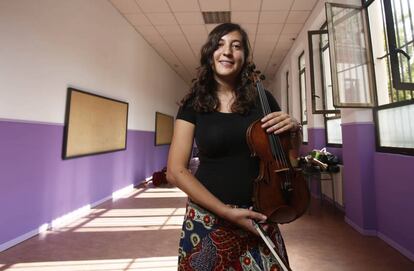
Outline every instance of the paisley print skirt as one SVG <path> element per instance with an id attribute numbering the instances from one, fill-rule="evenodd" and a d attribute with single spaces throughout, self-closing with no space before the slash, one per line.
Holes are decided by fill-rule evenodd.
<path id="1" fill-rule="evenodd" d="M 186 209 L 186 213 L 182 227 L 181 236 L 179 247 L 179 255 L 178 270 L 214 271 L 229 270 L 281 270 L 276 260 L 260 237 L 244 230 L 220 218 L 192 202 L 188 201 Z M 285 246 L 281 234 L 277 225 L 269 225 L 267 231 L 269 236 L 275 244 L 280 256 L 288 262 Z"/>

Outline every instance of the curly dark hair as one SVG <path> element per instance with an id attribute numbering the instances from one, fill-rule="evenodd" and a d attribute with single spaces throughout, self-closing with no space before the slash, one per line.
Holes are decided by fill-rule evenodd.
<path id="1" fill-rule="evenodd" d="M 217 83 L 214 78 L 213 61 L 213 55 L 219 44 L 220 39 L 225 35 L 236 30 L 241 34 L 245 60 L 236 82 L 235 100 L 231 108 L 232 112 L 243 114 L 248 113 L 256 98 L 256 92 L 251 82 L 248 77 L 248 67 L 250 55 L 250 45 L 247 33 L 245 31 L 240 25 L 232 23 L 225 23 L 217 26 L 209 33 L 206 43 L 202 46 L 201 50 L 200 67 L 198 67 L 197 78 L 193 80 L 193 83 L 188 94 L 182 99 L 180 105 L 192 106 L 196 112 L 212 112 L 217 111 L 220 105 L 216 90 L 217 88 Z"/>

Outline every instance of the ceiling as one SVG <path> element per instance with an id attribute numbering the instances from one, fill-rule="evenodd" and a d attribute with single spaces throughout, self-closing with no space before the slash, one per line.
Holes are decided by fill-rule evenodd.
<path id="1" fill-rule="evenodd" d="M 230 11 L 231 21 L 240 24 L 248 33 L 253 51 L 253 61 L 267 78 L 273 78 L 277 70 L 311 12 L 317 0 L 109 0 L 112 4 L 173 69 L 188 83 L 194 78 L 199 61 L 199 50 L 206 40 L 208 34 L 217 24 L 204 24 L 202 12 L 221 11 Z"/>

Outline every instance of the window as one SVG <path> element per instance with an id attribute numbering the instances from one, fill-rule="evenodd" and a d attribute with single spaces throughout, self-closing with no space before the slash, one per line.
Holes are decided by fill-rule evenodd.
<path id="1" fill-rule="evenodd" d="M 304 52 L 302 52 L 299 57 L 298 59 L 299 75 L 299 81 L 300 99 L 301 119 L 301 123 L 303 127 L 303 141 L 306 145 L 308 141 L 307 120 L 307 116 L 306 95 L 306 74 L 305 61 Z"/>
<path id="2" fill-rule="evenodd" d="M 373 50 L 373 56 L 375 60 L 375 68 L 376 78 L 378 107 L 374 108 L 374 116 L 376 127 L 377 150 L 380 151 L 414 155 L 414 35 L 414 3 L 410 0 L 375 0 L 367 4 Z"/>
<path id="3" fill-rule="evenodd" d="M 324 114 L 325 132 L 326 142 L 327 146 L 332 146 L 339 147 L 342 143 L 342 135 L 340 110 L 334 107 L 333 103 L 333 99 L 331 75 L 330 57 L 328 35 L 327 27 L 325 23 L 320 30 L 308 31 L 308 37 L 310 57 L 311 90 L 312 96 L 312 114 Z"/>
<path id="4" fill-rule="evenodd" d="M 328 30 L 330 45 L 329 47 L 332 72 L 332 82 L 334 102 L 334 106 L 338 108 L 343 107 L 373 107 L 375 104 L 375 78 L 373 72 L 373 64 L 367 24 L 366 12 L 360 7 L 346 5 L 333 3 L 325 3 Z"/>
<path id="5" fill-rule="evenodd" d="M 340 113 L 333 105 L 333 99 L 331 77 L 331 73 L 328 38 L 328 32 L 325 25 L 324 29 L 312 31 L 308 31 L 309 53 L 310 65 L 309 63 L 311 77 L 312 113 L 315 114 Z"/>

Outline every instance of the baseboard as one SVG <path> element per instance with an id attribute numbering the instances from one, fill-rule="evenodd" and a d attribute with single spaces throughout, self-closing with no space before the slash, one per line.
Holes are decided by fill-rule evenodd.
<path id="1" fill-rule="evenodd" d="M 380 232 L 377 233 L 378 237 L 405 256 L 410 260 L 414 262 L 414 254 L 397 243 L 387 236 Z"/>
<path id="2" fill-rule="evenodd" d="M 328 203 L 328 204 L 333 205 L 333 200 L 330 198 L 323 194 L 322 195 L 321 200 L 323 200 Z M 335 208 L 339 210 L 344 213 L 345 213 L 345 210 L 344 206 L 341 205 L 337 202 L 335 202 Z"/>
<path id="3" fill-rule="evenodd" d="M 363 235 L 372 236 L 377 236 L 389 245 L 405 256 L 412 261 L 414 261 L 414 254 L 397 243 L 382 233 L 378 231 L 374 230 L 367 230 L 363 229 L 349 219 L 349 218 L 345 217 L 345 222 L 348 224 L 356 230 Z"/>
<path id="4" fill-rule="evenodd" d="M 18 237 L 6 242 L 2 244 L 0 244 L 0 252 L 1 252 L 22 242 L 45 231 L 49 228 L 48 224 L 44 224 L 38 228 L 28 232 Z"/>
<path id="5" fill-rule="evenodd" d="M 347 217 L 345 215 L 345 222 L 348 224 L 361 234 L 363 235 L 370 236 L 377 236 L 377 231 L 375 230 L 370 230 L 364 229 L 362 228 Z"/>
<path id="6" fill-rule="evenodd" d="M 44 232 L 48 230 L 52 230 L 69 224 L 76 220 L 89 214 L 92 208 L 99 205 L 104 202 L 111 199 L 115 200 L 130 192 L 134 189 L 133 185 L 129 185 L 114 192 L 110 195 L 91 204 L 86 205 L 62 216 L 54 219 L 51 222 L 42 224 L 37 228 L 15 238 L 0 245 L 0 252 L 1 252 L 22 242 L 26 240 Z"/>

